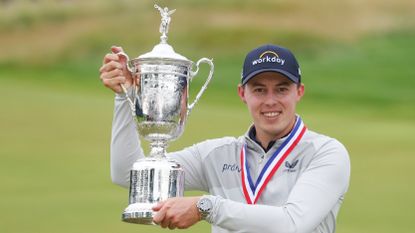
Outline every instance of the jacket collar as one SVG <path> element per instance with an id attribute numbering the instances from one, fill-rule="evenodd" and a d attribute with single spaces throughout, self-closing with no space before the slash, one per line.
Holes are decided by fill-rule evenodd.
<path id="1" fill-rule="evenodd" d="M 256 135 L 255 126 L 252 124 L 248 129 L 244 135 L 246 146 L 247 144 L 247 148 L 255 151 L 258 153 L 266 153 L 269 151 L 275 151 L 285 140 L 288 136 L 290 134 L 288 134 L 282 138 L 276 140 L 269 143 L 268 148 L 264 148 L 262 147 L 260 142 L 256 140 Z"/>

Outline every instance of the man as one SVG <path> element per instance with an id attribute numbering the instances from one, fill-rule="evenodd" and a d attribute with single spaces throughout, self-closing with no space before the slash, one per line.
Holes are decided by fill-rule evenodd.
<path id="1" fill-rule="evenodd" d="M 210 192 L 207 196 L 173 198 L 157 204 L 153 209 L 157 213 L 152 220 L 164 228 L 187 228 L 202 219 L 212 224 L 212 232 L 291 232 L 302 233 L 319 232 L 330 233 L 335 231 L 336 218 L 349 184 L 350 166 L 348 153 L 341 143 L 334 139 L 308 130 L 296 112 L 296 106 L 304 94 L 304 86 L 301 80 L 300 68 L 295 57 L 288 49 L 273 45 L 263 45 L 249 52 L 245 59 L 241 82 L 238 86 L 238 96 L 246 104 L 254 123 L 244 135 L 237 138 L 227 137 L 202 142 L 180 151 L 168 154 L 182 164 L 186 174 L 185 188 Z M 125 63 L 114 54 L 107 54 L 100 70 L 102 83 L 116 92 L 111 148 L 111 173 L 113 182 L 128 187 L 130 168 L 137 158 L 144 156 L 126 98 L 121 92 L 120 84 L 131 85 L 131 75 L 126 72 Z M 113 53 L 121 51 L 120 47 L 112 47 Z"/>

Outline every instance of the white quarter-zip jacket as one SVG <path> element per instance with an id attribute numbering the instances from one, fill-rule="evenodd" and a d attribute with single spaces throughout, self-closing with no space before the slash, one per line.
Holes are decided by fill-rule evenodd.
<path id="1" fill-rule="evenodd" d="M 212 225 L 212 233 L 242 232 L 255 233 L 335 233 L 336 218 L 349 184 L 350 172 L 350 164 L 348 152 L 342 144 L 335 139 L 307 130 L 302 138 L 270 180 L 255 205 L 247 204 L 242 187 L 240 154 L 242 146 L 246 144 L 246 158 L 252 180 L 256 180 L 267 161 L 286 138 L 279 139 L 267 152 L 246 134 L 237 138 L 233 137 L 226 137 L 204 141 L 179 151 L 167 154 L 182 165 L 185 172 L 185 190 L 198 190 L 208 192 L 214 204 L 213 210 L 207 219 Z M 116 95 L 112 129 L 111 150 L 111 176 L 113 182 L 125 187 L 129 186 L 130 169 L 135 161 L 144 156 L 135 122 L 131 114 L 128 103 L 123 95 Z"/>

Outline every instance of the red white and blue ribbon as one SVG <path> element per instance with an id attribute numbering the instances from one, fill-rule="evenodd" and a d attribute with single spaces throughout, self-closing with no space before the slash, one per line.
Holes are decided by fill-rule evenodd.
<path id="1" fill-rule="evenodd" d="M 241 173 L 243 193 L 248 204 L 255 204 L 264 190 L 268 183 L 284 161 L 301 139 L 307 129 L 299 116 L 297 116 L 295 124 L 293 129 L 281 145 L 276 151 L 269 159 L 261 171 L 259 175 L 255 184 L 254 184 L 250 175 L 249 168 L 246 158 L 246 144 L 242 147 L 240 155 L 241 167 Z"/>

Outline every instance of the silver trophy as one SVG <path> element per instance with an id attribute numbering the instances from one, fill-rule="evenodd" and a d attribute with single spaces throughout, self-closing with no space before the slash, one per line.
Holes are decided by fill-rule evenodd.
<path id="1" fill-rule="evenodd" d="M 205 58 L 200 59 L 196 64 L 196 70 L 192 70 L 194 63 L 186 58 L 174 52 L 173 48 L 167 44 L 167 35 L 172 13 L 176 10 L 169 11 L 167 7 L 163 8 L 154 5 L 160 12 L 162 20 L 160 27 L 161 41 L 152 51 L 130 60 L 126 54 L 121 52 L 118 56 L 124 56 L 127 60 L 127 67 L 133 77 L 133 87 L 128 91 L 122 84 L 122 88 L 126 95 L 134 118 L 137 124 L 137 130 L 142 137 L 150 142 L 150 155 L 135 162 L 131 170 L 130 175 L 129 205 L 122 215 L 122 221 L 141 224 L 153 224 L 152 219 L 154 215 L 152 208 L 156 203 L 170 198 L 183 196 L 184 186 L 184 172 L 180 164 L 173 159 L 166 159 L 166 151 L 167 143 L 180 137 L 183 132 L 186 119 L 193 108 L 205 90 L 212 77 L 214 68 L 212 60 Z M 206 81 L 192 103 L 188 106 L 188 97 L 189 83 L 198 72 L 200 63 L 207 63 L 210 67 L 210 72 Z"/>

